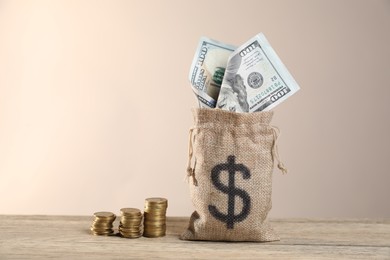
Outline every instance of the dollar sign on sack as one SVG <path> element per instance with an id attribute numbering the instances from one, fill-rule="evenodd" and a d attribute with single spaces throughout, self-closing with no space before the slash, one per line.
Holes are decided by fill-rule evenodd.
<path id="1" fill-rule="evenodd" d="M 249 194 L 245 190 L 237 188 L 235 185 L 235 181 L 236 173 L 237 172 L 242 174 L 243 179 L 250 179 L 250 171 L 245 165 L 241 164 L 235 164 L 235 155 L 230 155 L 227 159 L 227 163 L 218 164 L 212 169 L 211 173 L 211 177 L 213 185 L 219 190 L 228 195 L 228 207 L 227 214 L 222 213 L 213 205 L 208 205 L 209 212 L 217 219 L 221 221 L 226 223 L 228 229 L 234 229 L 234 223 L 242 221 L 247 217 L 250 211 L 250 206 L 251 200 Z M 243 206 L 239 214 L 235 215 L 235 196 L 241 197 L 243 203 L 242 204 Z M 220 178 L 222 172 L 228 172 L 228 184 L 227 186 L 221 182 Z"/>

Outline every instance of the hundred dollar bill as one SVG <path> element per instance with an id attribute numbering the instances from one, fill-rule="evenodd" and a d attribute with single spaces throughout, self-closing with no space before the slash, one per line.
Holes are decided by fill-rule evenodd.
<path id="1" fill-rule="evenodd" d="M 239 112 L 244 112 L 265 111 L 271 109 L 288 98 L 300 89 L 298 85 L 281 61 L 263 34 L 260 33 L 238 48 L 230 55 L 221 88 L 217 103 L 217 107 L 222 109 Z"/>
<path id="2" fill-rule="evenodd" d="M 204 37 L 202 37 L 199 43 L 190 69 L 189 78 L 192 88 L 198 99 L 200 107 L 205 107 L 214 108 L 218 98 L 222 81 L 229 56 L 234 50 L 236 47 L 226 44 Z"/>

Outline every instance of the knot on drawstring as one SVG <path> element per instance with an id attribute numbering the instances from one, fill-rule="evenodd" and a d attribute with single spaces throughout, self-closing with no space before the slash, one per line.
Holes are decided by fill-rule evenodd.
<path id="1" fill-rule="evenodd" d="M 276 158 L 278 170 L 281 170 L 282 174 L 287 174 L 287 169 L 281 161 L 280 158 L 278 151 L 277 141 L 279 134 L 280 136 L 280 131 L 278 127 L 274 126 L 271 126 L 274 139 L 273 141 L 272 152 L 272 156 L 273 162 Z"/>
<path id="2" fill-rule="evenodd" d="M 282 162 L 279 162 L 277 166 L 279 170 L 283 171 L 282 172 L 282 174 L 287 174 L 287 169 Z"/>
<path id="3" fill-rule="evenodd" d="M 193 168 L 189 167 L 187 169 L 187 181 L 188 179 L 188 178 L 192 177 L 193 184 L 196 186 L 198 185 L 197 179 L 195 177 L 195 172 L 196 160 L 195 160 Z"/>

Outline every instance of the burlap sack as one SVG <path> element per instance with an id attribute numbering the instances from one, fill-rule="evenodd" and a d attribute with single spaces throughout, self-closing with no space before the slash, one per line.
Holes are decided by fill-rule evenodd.
<path id="1" fill-rule="evenodd" d="M 194 121 L 194 127 L 190 130 L 189 159 L 188 171 L 190 192 L 195 210 L 191 216 L 189 225 L 180 238 L 186 240 L 241 241 L 273 241 L 280 239 L 266 220 L 267 215 L 271 208 L 272 176 L 275 158 L 279 161 L 276 144 L 278 132 L 276 127 L 270 126 L 273 112 L 238 113 L 215 109 L 193 109 Z M 278 163 L 280 169 L 285 172 L 283 165 Z"/>

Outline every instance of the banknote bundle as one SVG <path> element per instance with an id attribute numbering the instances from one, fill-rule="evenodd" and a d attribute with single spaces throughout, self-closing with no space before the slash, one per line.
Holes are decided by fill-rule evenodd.
<path id="1" fill-rule="evenodd" d="M 199 101 L 200 107 L 210 107 L 212 108 L 216 106 L 217 100 L 219 95 L 220 89 L 227 64 L 230 54 L 237 48 L 231 45 L 226 44 L 204 37 L 202 37 L 197 48 L 191 67 L 189 77 L 193 90 Z"/>
<path id="2" fill-rule="evenodd" d="M 192 88 L 198 99 L 201 108 L 216 108 L 236 112 L 245 112 L 266 111 L 273 108 L 295 93 L 300 89 L 298 85 L 267 40 L 261 32 L 236 49 L 233 45 L 226 44 L 203 37 L 201 38 L 192 63 L 189 76 Z"/>

